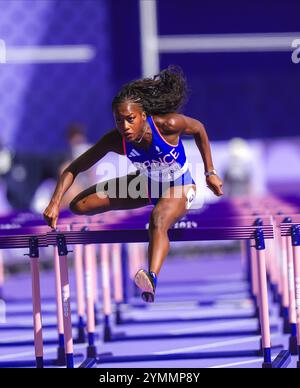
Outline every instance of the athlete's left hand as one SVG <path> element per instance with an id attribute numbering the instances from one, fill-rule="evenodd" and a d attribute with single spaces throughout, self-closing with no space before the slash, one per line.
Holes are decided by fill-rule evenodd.
<path id="1" fill-rule="evenodd" d="M 222 190 L 223 183 L 221 179 L 216 175 L 212 175 L 207 177 L 206 178 L 207 187 L 217 196 L 221 196 L 224 194 Z"/>

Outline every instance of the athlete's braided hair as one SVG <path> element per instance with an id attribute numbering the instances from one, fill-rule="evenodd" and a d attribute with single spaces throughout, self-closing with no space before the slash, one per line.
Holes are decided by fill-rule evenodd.
<path id="1" fill-rule="evenodd" d="M 117 105 L 129 100 L 140 105 L 147 115 L 159 115 L 178 111 L 182 107 L 186 100 L 187 92 L 187 83 L 184 75 L 180 67 L 171 65 L 152 78 L 147 78 L 139 80 L 136 80 L 124 85 L 119 93 L 114 97 L 112 104 L 113 111 Z"/>

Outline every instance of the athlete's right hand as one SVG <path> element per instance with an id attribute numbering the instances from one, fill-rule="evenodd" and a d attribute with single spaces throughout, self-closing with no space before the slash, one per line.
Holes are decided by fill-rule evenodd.
<path id="1" fill-rule="evenodd" d="M 59 205 L 55 203 L 51 202 L 50 202 L 48 206 L 45 210 L 43 214 L 45 220 L 48 225 L 49 226 L 54 229 L 55 229 L 57 225 L 57 221 L 59 216 Z"/>

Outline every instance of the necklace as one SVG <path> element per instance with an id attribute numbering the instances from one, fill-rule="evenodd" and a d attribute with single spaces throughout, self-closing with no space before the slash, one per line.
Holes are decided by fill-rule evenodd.
<path id="1" fill-rule="evenodd" d="M 140 144 L 143 139 L 147 129 L 147 128 L 146 124 L 143 131 L 143 134 L 141 138 L 137 141 L 134 142 L 138 144 L 139 144 L 139 142 Z"/>

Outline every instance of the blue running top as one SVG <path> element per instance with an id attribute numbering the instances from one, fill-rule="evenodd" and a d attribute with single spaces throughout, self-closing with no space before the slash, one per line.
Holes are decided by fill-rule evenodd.
<path id="1" fill-rule="evenodd" d="M 150 116 L 146 118 L 152 131 L 152 143 L 148 150 L 136 147 L 134 147 L 134 143 L 128 142 L 123 136 L 123 146 L 125 154 L 134 165 L 141 173 L 146 175 L 153 180 L 163 182 L 170 182 L 176 180 L 188 171 L 188 163 L 181 138 L 180 137 L 177 145 L 173 145 L 167 142 L 162 136 L 154 122 L 153 118 Z"/>

